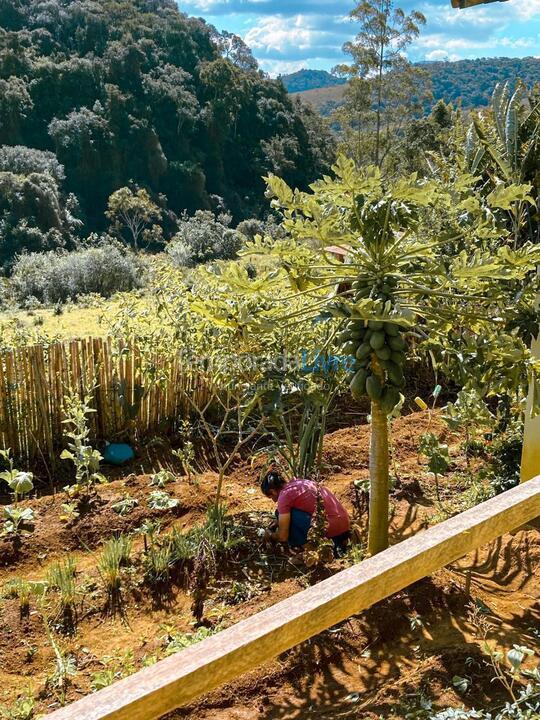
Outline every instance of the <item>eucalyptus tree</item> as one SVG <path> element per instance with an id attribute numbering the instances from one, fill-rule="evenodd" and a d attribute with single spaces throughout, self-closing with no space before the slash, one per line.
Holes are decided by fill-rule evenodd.
<path id="1" fill-rule="evenodd" d="M 426 20 L 422 13 L 414 11 L 407 15 L 390 0 L 361 0 L 350 14 L 351 20 L 360 24 L 359 31 L 353 40 L 344 44 L 343 51 L 351 57 L 351 63 L 338 65 L 336 70 L 349 78 L 349 84 L 345 92 L 344 104 L 335 117 L 347 134 L 356 135 L 355 149 L 358 162 L 363 160 L 358 150 L 365 152 L 376 165 L 381 165 L 391 148 L 396 129 L 404 120 L 420 112 L 425 99 L 428 74 L 410 63 L 404 52 L 418 36 Z M 373 138 L 372 146 L 365 144 L 366 135 Z M 365 127 L 373 127 L 373 132 L 366 133 Z"/>
<path id="2" fill-rule="evenodd" d="M 422 339 L 435 338 L 444 348 L 446 324 L 458 324 L 471 343 L 487 338 L 493 339 L 505 322 L 508 281 L 527 278 L 540 258 L 540 249 L 528 243 L 516 250 L 503 243 L 491 253 L 490 243 L 505 233 L 471 187 L 475 178 L 464 176 L 451 187 L 434 181 L 419 181 L 415 174 L 394 182 L 386 181 L 376 167 L 357 169 L 353 161 L 340 157 L 334 169 L 335 177 L 325 177 L 311 186 L 310 192 L 295 191 L 274 175 L 268 178 L 268 194 L 273 197 L 273 206 L 281 210 L 289 237 L 279 241 L 258 237 L 245 251 L 276 256 L 299 294 L 311 300 L 293 314 L 286 312 L 290 299 L 283 302 L 283 311 L 272 316 L 277 324 L 304 322 L 309 318 L 336 318 L 340 325 L 336 339 L 342 353 L 355 359 L 350 371 L 350 390 L 354 401 L 368 396 L 371 402 L 370 492 L 369 550 L 373 555 L 388 546 L 389 474 L 389 416 L 400 401 L 406 378 L 403 371 L 407 348 Z M 517 365 L 539 369 L 523 342 L 518 357 L 512 355 L 515 337 L 504 343 L 504 334 L 499 341 L 499 358 L 492 356 L 491 365 L 506 364 L 511 357 Z M 522 186 L 507 187 L 509 197 L 524 193 Z M 343 263 L 336 256 L 336 245 L 346 257 Z"/>

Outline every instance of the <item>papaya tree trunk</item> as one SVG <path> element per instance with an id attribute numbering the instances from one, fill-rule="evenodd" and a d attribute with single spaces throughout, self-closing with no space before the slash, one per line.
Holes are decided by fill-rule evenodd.
<path id="1" fill-rule="evenodd" d="M 387 414 L 383 411 L 378 401 L 371 401 L 371 430 L 369 520 L 368 550 L 370 555 L 374 555 L 388 548 L 389 485 L 389 460 L 388 419 Z"/>

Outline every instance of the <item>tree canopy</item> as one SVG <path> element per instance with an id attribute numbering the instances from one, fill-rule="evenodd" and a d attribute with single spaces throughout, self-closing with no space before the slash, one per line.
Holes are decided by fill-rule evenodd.
<path id="1" fill-rule="evenodd" d="M 0 171 L 23 175 L 44 171 L 54 178 L 60 201 L 71 193 L 78 198 L 86 232 L 104 228 L 107 199 L 115 191 L 132 183 L 145 189 L 176 215 L 185 210 L 213 209 L 213 196 L 220 196 L 237 221 L 258 213 L 264 201 L 263 174 L 280 169 L 290 183 L 304 187 L 330 167 L 333 143 L 316 114 L 290 99 L 283 85 L 266 77 L 241 39 L 229 33 L 221 34 L 202 20 L 183 15 L 172 0 L 19 0 L 0 3 L 0 145 L 9 147 L 1 151 Z M 40 231 L 48 232 L 52 227 L 37 224 Z M 8 149 L 14 146 L 29 148 L 18 152 Z"/>

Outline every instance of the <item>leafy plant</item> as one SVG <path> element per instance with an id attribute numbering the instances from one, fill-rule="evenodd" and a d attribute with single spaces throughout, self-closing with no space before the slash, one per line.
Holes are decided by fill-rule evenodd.
<path id="1" fill-rule="evenodd" d="M 339 384 L 334 382 L 320 383 L 311 382 L 303 387 L 301 401 L 288 408 L 284 404 L 282 391 L 274 392 L 273 407 L 269 414 L 267 430 L 272 443 L 253 455 L 252 462 L 261 456 L 266 458 L 265 467 L 277 464 L 283 468 L 286 475 L 291 478 L 317 478 L 321 471 L 324 439 L 329 411 L 339 391 Z M 280 381 L 280 387 L 284 388 L 284 383 Z"/>
<path id="2" fill-rule="evenodd" d="M 118 678 L 118 674 L 114 670 L 110 669 L 103 669 L 92 674 L 91 679 L 91 688 L 94 693 L 109 686 Z"/>
<path id="3" fill-rule="evenodd" d="M 197 543 L 194 532 L 183 533 L 175 526 L 169 536 L 170 549 L 172 562 L 176 565 L 181 565 L 187 560 L 192 559 L 197 549 Z"/>
<path id="4" fill-rule="evenodd" d="M 44 620 L 45 628 L 48 640 L 53 650 L 54 656 L 54 670 L 52 674 L 46 678 L 46 685 L 54 690 L 57 694 L 59 702 L 64 705 L 66 701 L 66 694 L 72 680 L 77 674 L 77 664 L 74 656 L 64 651 L 54 638 L 46 618 Z"/>
<path id="5" fill-rule="evenodd" d="M 464 430 L 466 439 L 464 448 L 466 457 L 468 470 L 470 476 L 470 446 L 476 439 L 479 432 L 484 428 L 489 427 L 493 419 L 492 416 L 479 392 L 473 388 L 464 388 L 458 392 L 456 401 L 448 403 L 443 410 L 442 418 L 451 430 Z"/>
<path id="6" fill-rule="evenodd" d="M 102 553 L 97 565 L 99 574 L 102 580 L 105 590 L 107 598 L 107 607 L 114 614 L 121 604 L 122 573 L 122 569 L 129 564 L 131 559 L 132 541 L 124 535 L 120 535 L 119 537 L 111 539 L 105 543 Z"/>
<path id="7" fill-rule="evenodd" d="M 191 538 L 196 542 L 206 538 L 216 553 L 223 554 L 229 552 L 240 544 L 243 540 L 241 533 L 234 525 L 229 518 L 226 505 L 221 503 L 218 505 L 213 504 L 208 507 L 205 521 L 202 526 L 193 529 L 190 533 Z"/>
<path id="8" fill-rule="evenodd" d="M 29 508 L 22 509 L 11 506 L 5 506 L 2 512 L 4 520 L 3 527 L 3 534 L 17 541 L 24 535 L 30 535 L 34 530 L 34 525 L 35 515 L 33 509 Z"/>
<path id="9" fill-rule="evenodd" d="M 106 237 L 96 245 L 67 252 L 63 251 L 26 253 L 19 256 L 14 266 L 10 284 L 10 288 L 18 302 L 23 303 L 33 296 L 44 303 L 55 304 L 54 315 L 61 315 L 63 311 L 63 303 L 70 299 L 85 297 L 92 294 L 107 298 L 117 292 L 128 291 L 141 286 L 144 281 L 143 265 L 134 254 Z"/>
<path id="10" fill-rule="evenodd" d="M 162 469 L 157 473 L 153 474 L 150 479 L 150 486 L 154 486 L 160 488 L 164 488 L 167 484 L 172 483 L 176 481 L 176 477 L 172 472 Z"/>
<path id="11" fill-rule="evenodd" d="M 473 121 L 468 131 L 465 152 L 466 167 L 475 175 L 481 173 L 485 182 L 484 192 L 490 192 L 491 203 L 510 220 L 515 248 L 530 238 L 536 206 L 535 199 L 530 196 L 531 187 L 525 184 L 534 178 L 535 166 L 533 159 L 538 151 L 540 137 L 537 119 L 538 101 L 534 94 L 527 98 L 527 89 L 521 81 L 513 88 L 510 82 L 497 84 L 493 92 L 490 113 L 483 113 L 473 117 Z"/>
<path id="12" fill-rule="evenodd" d="M 172 451 L 172 453 L 180 462 L 184 471 L 188 478 L 188 482 L 191 482 L 192 476 L 194 473 L 195 449 L 192 439 L 193 432 L 193 428 L 189 420 L 183 419 L 180 424 L 179 432 L 182 442 L 182 447 Z"/>
<path id="13" fill-rule="evenodd" d="M 127 516 L 139 505 L 139 501 L 128 494 L 126 494 L 121 500 L 113 504 L 111 507 L 112 510 L 121 516 Z"/>
<path id="14" fill-rule="evenodd" d="M 0 706 L 0 717 L 4 720 L 30 720 L 34 717 L 35 701 L 33 696 L 29 693 L 16 699 L 14 703 L 10 707 L 4 706 Z"/>
<path id="15" fill-rule="evenodd" d="M 12 458 L 10 449 L 0 451 L 0 458 L 9 466 L 8 470 L 0 473 L 0 480 L 5 480 L 13 494 L 14 502 L 16 502 L 23 497 L 32 491 L 34 487 L 33 480 L 33 474 L 30 472 L 24 472 L 14 468 L 14 462 Z"/>
<path id="16" fill-rule="evenodd" d="M 167 632 L 163 639 L 165 646 L 165 655 L 168 656 L 175 654 L 186 648 L 198 643 L 219 631 L 219 627 L 210 628 L 202 626 L 193 633 L 183 633 Z"/>
<path id="17" fill-rule="evenodd" d="M 87 504 L 96 491 L 95 485 L 107 482 L 105 477 L 99 471 L 100 462 L 102 458 L 101 454 L 89 444 L 90 430 L 88 424 L 88 416 L 96 411 L 89 406 L 92 400 L 92 395 L 88 394 L 82 399 L 74 392 L 64 398 L 64 410 L 65 418 L 62 422 L 69 428 L 66 434 L 68 440 L 68 448 L 62 452 L 61 458 L 69 460 L 75 465 L 75 484 L 67 489 L 69 496 L 80 498 L 80 504 Z"/>
<path id="18" fill-rule="evenodd" d="M 430 716 L 430 720 L 447 720 L 475 718 L 486 720 L 533 720 L 540 711 L 540 666 L 530 670 L 523 667 L 524 661 L 534 655 L 534 651 L 526 646 L 514 645 L 505 653 L 500 652 L 489 642 L 488 637 L 494 629 L 492 624 L 485 616 L 477 605 L 470 605 L 469 620 L 482 640 L 482 648 L 487 658 L 486 662 L 493 672 L 493 679 L 503 687 L 510 699 L 501 711 L 493 713 L 479 710 L 448 709 Z M 454 685 L 460 688 L 465 679 L 456 676 Z"/>
<path id="19" fill-rule="evenodd" d="M 47 583 L 42 581 L 29 581 L 22 578 L 18 578 L 5 584 L 2 590 L 2 596 L 8 598 L 17 598 L 19 601 L 19 609 L 21 618 L 28 616 L 30 609 L 31 597 L 42 597 L 45 593 L 47 589 Z"/>
<path id="20" fill-rule="evenodd" d="M 179 506 L 179 501 L 173 498 L 167 493 L 161 490 L 157 490 L 150 493 L 148 499 L 148 505 L 150 509 L 157 510 L 170 510 Z"/>
<path id="21" fill-rule="evenodd" d="M 48 572 L 47 576 L 49 588 L 58 591 L 59 595 L 59 612 L 61 619 L 62 628 L 67 632 L 72 632 L 75 628 L 77 616 L 76 605 L 79 594 L 76 582 L 76 565 L 74 559 L 69 557 L 64 560 L 59 561 L 51 566 Z"/>
<path id="22" fill-rule="evenodd" d="M 64 522 L 74 522 L 80 518 L 80 513 L 78 503 L 74 502 L 68 502 L 61 505 L 62 514 L 61 512 L 60 519 Z"/>
<path id="23" fill-rule="evenodd" d="M 193 217 L 183 216 L 179 224 L 179 230 L 167 247 L 167 251 L 174 263 L 179 266 L 192 267 L 198 264 L 221 259 L 233 259 L 243 243 L 241 235 L 229 227 L 232 219 L 229 215 L 222 214 L 217 217 L 210 211 L 198 210 Z"/>
<path id="24" fill-rule="evenodd" d="M 156 588 L 162 588 L 169 582 L 171 569 L 174 563 L 170 544 L 166 542 L 162 544 L 153 543 L 144 554 L 143 566 L 144 570 L 144 577 L 147 583 Z"/>
<path id="25" fill-rule="evenodd" d="M 441 500 L 439 482 L 439 475 L 444 474 L 448 471 L 450 465 L 450 461 L 448 445 L 440 442 L 435 434 L 430 432 L 421 435 L 419 448 L 420 452 L 428 458 L 428 469 L 434 476 L 435 480 L 436 496 L 439 503 Z"/>
<path id="26" fill-rule="evenodd" d="M 492 475 L 490 482 L 493 489 L 496 494 L 503 492 L 513 487 L 519 483 L 523 444 L 523 423 L 519 420 L 513 420 L 503 432 L 495 432 L 491 448 L 491 455 L 490 468 Z"/>

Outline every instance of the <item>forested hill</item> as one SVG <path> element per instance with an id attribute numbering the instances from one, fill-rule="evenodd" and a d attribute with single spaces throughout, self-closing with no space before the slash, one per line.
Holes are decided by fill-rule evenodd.
<path id="1" fill-rule="evenodd" d="M 331 144 L 317 115 L 291 99 L 281 82 L 264 77 L 249 50 L 238 37 L 217 32 L 203 21 L 182 15 L 173 0 L 0 0 L 0 214 L 0 234 L 28 249 L 56 245 L 80 226 L 80 234 L 105 226 L 104 212 L 110 193 L 132 182 L 146 188 L 175 214 L 200 208 L 226 207 L 238 219 L 255 214 L 264 204 L 262 176 L 273 170 L 294 185 L 305 186 L 327 170 Z"/>
<path id="2" fill-rule="evenodd" d="M 324 70 L 316 70 L 304 69 L 287 75 L 279 76 L 289 93 L 294 93 L 345 84 L 346 80 L 338 77 Z"/>
<path id="3" fill-rule="evenodd" d="M 420 65 L 431 74 L 435 102 L 440 99 L 456 104 L 460 101 L 464 108 L 484 106 L 488 104 L 496 82 L 515 81 L 518 77 L 530 87 L 540 80 L 540 59 L 532 57 L 525 58 L 487 58 L 449 62 L 428 62 Z M 344 88 L 337 85 L 338 78 L 324 71 L 302 70 L 290 75 L 285 75 L 280 78 L 289 92 L 311 91 L 305 98 L 321 109 L 329 109 L 340 101 Z"/>
<path id="4" fill-rule="evenodd" d="M 443 99 L 447 102 L 454 102 L 461 101 L 463 107 L 477 107 L 489 104 L 493 90 L 498 82 L 510 81 L 514 82 L 519 78 L 527 85 L 531 87 L 540 80 L 540 59 L 532 57 L 524 58 L 486 58 L 471 60 L 462 60 L 454 62 L 432 62 L 421 65 L 431 74 L 435 100 Z"/>

